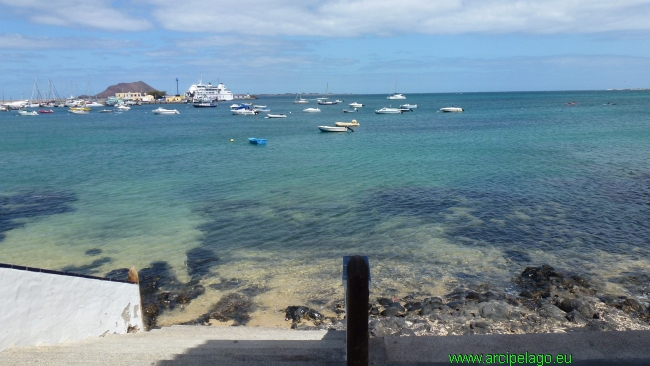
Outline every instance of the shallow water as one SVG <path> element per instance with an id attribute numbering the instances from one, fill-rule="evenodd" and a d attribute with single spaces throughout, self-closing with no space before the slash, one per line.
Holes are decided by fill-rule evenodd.
<path id="1" fill-rule="evenodd" d="M 509 288 L 511 279 L 529 265 L 547 264 L 594 278 L 611 292 L 646 297 L 645 291 L 630 285 L 625 277 L 650 273 L 650 92 L 637 91 L 496 93 L 408 95 L 406 102 L 420 105 L 412 114 L 376 115 L 372 111 L 391 104 L 383 95 L 344 95 L 345 105 L 321 106 L 322 114 L 305 114 L 300 111 L 316 104 L 293 105 L 293 97 L 269 97 L 256 101 L 290 117 L 282 119 L 230 115 L 227 102 L 209 110 L 178 105 L 181 115 L 161 116 L 151 114 L 152 106 L 141 106 L 120 114 L 69 115 L 63 109 L 37 117 L 15 117 L 13 113 L 0 113 L 0 262 L 102 275 L 122 267 L 144 268 L 157 261 L 167 262 L 180 283 L 198 277 L 208 291 L 188 306 L 161 315 L 162 325 L 196 318 L 224 294 L 251 288 L 259 309 L 250 324 L 280 323 L 284 316 L 273 313 L 289 305 L 319 304 L 341 296 L 341 256 L 362 253 L 370 257 L 374 295 L 403 294 L 414 291 L 439 295 L 459 285 L 485 284 Z M 220 258 L 196 272 L 189 272 L 187 253 L 199 247 Z M 320 133 L 316 127 L 354 118 L 362 124 L 352 133 Z M 340 113 L 353 100 L 367 105 L 356 114 Z M 436 113 L 439 108 L 452 105 L 464 107 L 464 113 Z M 247 137 L 268 138 L 268 145 L 250 146 Z M 578 106 L 565 106 L 567 101 L 578 101 Z"/>

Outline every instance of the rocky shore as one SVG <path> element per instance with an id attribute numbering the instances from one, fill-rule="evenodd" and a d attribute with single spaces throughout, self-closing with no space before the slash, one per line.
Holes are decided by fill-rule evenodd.
<path id="1" fill-rule="evenodd" d="M 547 265 L 528 267 L 511 281 L 512 286 L 506 290 L 492 288 L 488 285 L 480 285 L 473 288 L 460 287 L 443 296 L 435 296 L 423 291 L 410 293 L 404 296 L 371 297 L 369 305 L 369 324 L 371 335 L 378 337 L 392 335 L 412 336 L 431 335 L 502 334 L 594 331 L 650 330 L 650 309 L 644 299 L 607 294 L 581 276 L 560 272 Z M 177 283 L 166 268 L 142 269 L 140 274 L 145 324 L 148 329 L 156 327 L 156 318 L 161 312 L 185 305 L 204 293 L 205 289 L 199 283 L 200 271 L 193 269 L 194 279 L 186 284 Z M 232 325 L 246 325 L 257 306 L 253 297 L 269 289 L 241 285 L 236 279 L 223 280 L 218 286 L 223 289 L 234 289 L 211 306 L 206 313 L 184 324 L 208 325 L 218 322 L 227 322 Z M 295 329 L 345 329 L 345 306 L 342 298 L 314 301 L 310 304 L 290 306 L 272 316 L 283 317 Z M 621 280 L 636 293 L 647 294 L 649 287 L 648 277 L 631 276 Z M 205 253 L 196 253 L 188 263 L 201 269 L 199 261 L 205 261 Z M 216 257 L 206 256 L 211 261 L 219 261 Z M 333 314 L 328 317 L 321 313 Z"/>
<path id="2" fill-rule="evenodd" d="M 484 286 L 476 288 L 458 288 L 443 297 L 430 297 L 420 293 L 413 293 L 403 297 L 383 297 L 372 299 L 369 305 L 370 320 L 369 324 L 371 335 L 377 337 L 393 335 L 411 336 L 432 335 L 507 334 L 590 331 L 650 330 L 650 308 L 631 297 L 607 295 L 598 291 L 581 276 L 559 273 L 547 264 L 540 267 L 528 267 L 511 282 L 518 292 L 506 292 Z M 286 319 L 292 320 L 294 329 L 344 329 L 343 301 L 339 300 L 329 305 L 341 316 L 317 318 L 309 315 L 310 308 L 302 307 L 291 307 L 286 310 Z"/>

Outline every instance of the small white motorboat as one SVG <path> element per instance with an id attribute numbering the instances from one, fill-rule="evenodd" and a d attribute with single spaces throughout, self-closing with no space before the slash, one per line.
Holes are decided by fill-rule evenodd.
<path id="1" fill-rule="evenodd" d="M 445 108 L 441 108 L 440 111 L 445 112 L 463 112 L 464 110 L 463 108 L 457 107 L 443 107 Z"/>
<path id="2" fill-rule="evenodd" d="M 100 110 L 99 113 L 112 113 L 115 111 L 111 109 L 102 109 L 104 110 Z"/>
<path id="3" fill-rule="evenodd" d="M 418 108 L 417 104 L 403 104 L 405 105 L 400 105 L 400 108 L 409 109 L 416 109 Z"/>
<path id="4" fill-rule="evenodd" d="M 131 108 L 128 106 L 121 104 L 123 105 L 119 105 L 116 107 L 114 108 L 118 111 L 122 111 L 121 112 L 130 110 Z"/>
<path id="5" fill-rule="evenodd" d="M 387 99 L 396 100 L 406 99 L 407 98 L 403 95 L 399 93 L 393 93 L 387 97 Z"/>
<path id="6" fill-rule="evenodd" d="M 19 110 L 17 114 L 17 115 L 22 116 L 35 116 L 39 115 L 38 112 L 34 111 Z"/>
<path id="7" fill-rule="evenodd" d="M 356 121 L 358 120 L 353 120 L 350 122 L 335 122 L 335 126 L 338 127 L 353 127 L 360 126 L 360 124 Z"/>
<path id="8" fill-rule="evenodd" d="M 316 102 L 320 105 L 333 105 L 338 104 L 338 101 L 329 101 L 324 99 L 320 99 Z"/>
<path id="9" fill-rule="evenodd" d="M 258 112 L 257 111 L 244 108 L 240 108 L 242 109 L 235 109 L 231 110 L 231 113 L 234 115 L 257 115 Z"/>
<path id="10" fill-rule="evenodd" d="M 257 112 L 260 112 L 267 113 L 271 111 L 267 106 L 253 106 L 253 110 Z"/>
<path id="11" fill-rule="evenodd" d="M 307 108 L 303 110 L 303 112 L 310 113 L 318 113 L 322 111 L 318 108 Z"/>
<path id="12" fill-rule="evenodd" d="M 181 114 L 175 109 L 171 110 L 160 107 L 159 108 L 152 110 L 152 113 L 159 115 L 164 115 Z"/>
<path id="13" fill-rule="evenodd" d="M 375 113 L 380 114 L 399 114 L 403 112 L 398 108 L 386 107 L 385 107 L 378 110 L 375 110 Z"/>
<path id="14" fill-rule="evenodd" d="M 268 113 L 267 118 L 285 118 L 288 117 L 284 114 L 269 114 Z"/>
<path id="15" fill-rule="evenodd" d="M 352 102 L 354 103 L 350 103 L 349 106 L 354 108 L 357 109 L 355 108 L 360 108 L 364 106 L 365 105 L 357 102 Z"/>
<path id="16" fill-rule="evenodd" d="M 354 132 L 349 127 L 329 126 L 318 126 L 319 129 L 323 132 L 346 132 L 350 131 Z"/>
<path id="17" fill-rule="evenodd" d="M 354 110 L 349 110 L 345 109 L 344 108 L 343 113 L 354 113 L 358 112 L 358 109 L 356 108 L 352 109 Z"/>
<path id="18" fill-rule="evenodd" d="M 86 102 L 86 103 L 82 105 L 89 108 L 101 107 L 105 107 L 106 106 L 96 101 L 91 101 L 93 102 Z"/>
<path id="19" fill-rule="evenodd" d="M 252 103 L 242 103 L 240 104 L 232 104 L 230 107 L 231 111 L 233 109 L 245 108 L 249 109 L 252 107 Z"/>

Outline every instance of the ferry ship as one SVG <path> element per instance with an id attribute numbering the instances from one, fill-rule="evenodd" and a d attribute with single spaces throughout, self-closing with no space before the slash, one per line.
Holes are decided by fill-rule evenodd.
<path id="1" fill-rule="evenodd" d="M 228 101 L 233 100 L 233 95 L 231 91 L 225 87 L 224 83 L 219 83 L 216 87 L 209 83 L 207 85 L 200 83 L 191 85 L 187 92 L 185 93 L 187 98 L 196 101 Z"/>

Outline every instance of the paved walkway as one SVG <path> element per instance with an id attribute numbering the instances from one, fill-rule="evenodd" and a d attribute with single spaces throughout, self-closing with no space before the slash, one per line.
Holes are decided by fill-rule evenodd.
<path id="1" fill-rule="evenodd" d="M 80 341 L 70 341 L 55 345 L 43 345 L 32 347 L 11 347 L 0 353 L 0 365 L 126 365 L 130 366 L 147 365 L 173 366 L 178 365 L 200 366 L 204 365 L 315 366 L 345 365 L 345 333 L 334 331 L 300 331 L 269 328 L 231 327 L 171 326 L 167 328 L 127 335 L 112 335 Z M 515 354 L 550 354 L 554 361 L 558 354 L 571 355 L 572 365 L 650 365 L 650 331 L 631 331 L 627 332 L 591 332 L 560 334 L 485 335 L 437 337 L 398 337 L 370 338 L 370 364 L 378 366 L 409 366 L 450 365 L 449 354 L 496 354 L 495 364 L 509 364 L 508 360 Z M 490 359 L 484 357 L 483 364 Z"/>

